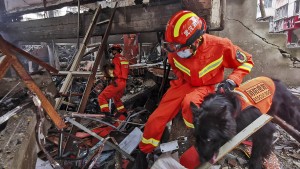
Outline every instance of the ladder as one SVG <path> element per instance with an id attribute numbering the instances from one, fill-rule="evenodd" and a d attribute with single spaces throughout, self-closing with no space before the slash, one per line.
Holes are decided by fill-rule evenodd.
<path id="1" fill-rule="evenodd" d="M 99 5 L 96 10 L 93 17 L 88 29 L 82 42 L 83 43 L 80 43 L 79 49 L 76 54 L 72 63 L 70 69 L 67 73 L 65 80 L 63 83 L 62 87 L 60 89 L 59 93 L 66 94 L 68 92 L 73 80 L 75 74 L 73 73 L 76 72 L 79 67 L 80 62 L 83 56 L 84 55 L 93 33 L 96 27 L 97 21 L 98 20 L 101 9 L 101 5 Z M 58 98 L 56 98 L 55 109 L 59 109 L 61 105 L 64 98 L 62 97 Z"/>
<path id="2" fill-rule="evenodd" d="M 1 35 L 0 36 L 0 48 L 1 52 L 5 55 L 2 57 L 4 57 L 0 63 L 0 79 L 2 79 L 9 67 L 12 66 L 29 90 L 33 92 L 37 96 L 41 103 L 40 103 L 43 108 L 49 116 L 58 129 L 62 129 L 66 127 L 66 125 L 60 116 L 51 104 L 43 93 L 39 88 L 38 86 L 27 72 L 17 57 L 15 53 L 18 53 L 30 60 L 37 63 L 38 64 L 45 68 L 49 71 L 54 72 L 54 73 L 59 71 L 56 69 L 28 53 L 18 48 L 12 44 L 3 39 Z"/>
<path id="3" fill-rule="evenodd" d="M 85 90 L 78 109 L 78 113 L 84 113 L 85 108 L 94 82 L 98 66 L 100 63 L 101 58 L 104 51 L 112 24 L 112 20 L 113 20 L 118 2 L 116 2 L 115 6 L 104 35 L 101 42 L 97 52 L 97 54 L 92 70 L 91 74 L 89 76 Z M 78 68 L 80 60 L 84 54 L 87 47 L 93 31 L 94 31 L 101 7 L 99 6 L 96 11 L 93 18 L 88 30 L 88 31 L 83 41 L 80 45 L 79 51 L 77 53 L 71 66 L 70 71 L 67 75 L 66 79 L 63 84 L 62 88 L 60 89 L 60 93 L 66 94 L 72 82 L 73 76 L 72 71 L 76 71 Z M 109 145 L 109 146 L 113 148 L 132 161 L 134 161 L 134 158 L 117 146 L 114 145 L 108 142 L 105 143 Z M 79 129 L 76 127 L 80 127 L 79 118 L 74 121 L 69 119 L 68 121 L 72 123 L 74 125 L 70 133 L 72 134 L 77 133 L 75 132 Z M 72 147 L 73 140 L 70 136 L 65 147 L 64 152 L 71 149 Z M 56 102 L 55 108 L 59 108 L 60 104 L 61 104 L 62 100 L 60 97 Z M 91 134 L 97 138 L 101 138 L 98 135 L 97 137 L 95 132 Z M 103 141 L 103 138 L 99 139 Z"/>

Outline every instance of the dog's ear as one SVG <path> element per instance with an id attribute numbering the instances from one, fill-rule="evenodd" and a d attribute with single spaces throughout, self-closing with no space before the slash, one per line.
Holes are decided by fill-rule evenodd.
<path id="1" fill-rule="evenodd" d="M 232 116 L 235 117 L 238 115 L 241 110 L 241 104 L 239 98 L 236 93 L 232 92 L 233 93 L 228 93 L 226 96 L 232 104 L 234 109 L 232 113 Z"/>
<path id="2" fill-rule="evenodd" d="M 193 114 L 193 117 L 199 117 L 200 113 L 199 108 L 195 103 L 191 102 L 190 103 L 190 107 Z"/>

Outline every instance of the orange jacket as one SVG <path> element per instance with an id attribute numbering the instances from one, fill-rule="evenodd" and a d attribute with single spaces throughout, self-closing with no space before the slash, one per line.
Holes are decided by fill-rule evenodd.
<path id="1" fill-rule="evenodd" d="M 238 85 L 240 85 L 242 81 L 244 76 L 248 74 L 251 70 L 254 64 L 252 60 L 252 56 L 241 49 L 237 46 L 233 45 L 229 39 L 213 36 L 214 35 L 204 34 L 203 37 L 203 42 L 198 48 L 195 55 L 187 59 L 180 58 L 176 53 L 170 53 L 168 56 L 168 60 L 172 68 L 178 79 L 170 83 L 180 84 L 184 81 L 188 82 L 193 86 L 200 86 L 213 85 L 223 81 L 224 77 L 224 68 L 229 68 L 233 69 L 233 71 L 228 78 L 234 81 Z"/>
<path id="2" fill-rule="evenodd" d="M 271 106 L 273 97 L 275 92 L 275 85 L 272 79 L 271 79 L 267 77 L 258 77 L 253 79 L 252 79 L 244 83 L 239 87 L 234 89 L 234 92 L 238 94 L 239 95 L 241 99 L 242 109 L 244 109 L 249 106 L 253 106 L 259 109 L 263 114 L 268 112 Z"/>
<path id="3" fill-rule="evenodd" d="M 128 77 L 129 67 L 129 63 L 127 59 L 120 54 L 116 54 L 113 59 L 112 62 L 113 63 L 115 67 L 113 72 L 114 76 L 114 77 L 123 79 L 127 79 Z"/>

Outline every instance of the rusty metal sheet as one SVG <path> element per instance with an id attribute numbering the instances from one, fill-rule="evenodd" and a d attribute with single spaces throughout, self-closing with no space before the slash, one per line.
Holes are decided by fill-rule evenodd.
<path id="1" fill-rule="evenodd" d="M 35 93 L 40 100 L 43 108 L 47 113 L 50 117 L 58 129 L 62 129 L 66 127 L 66 125 L 62 119 L 59 115 L 55 110 L 51 104 L 47 99 L 43 93 L 35 83 L 31 77 L 26 71 L 22 64 L 21 63 L 17 58 L 11 51 L 9 45 L 8 47 L 2 37 L 0 37 L 0 48 L 3 53 L 12 59 L 12 65 L 20 77 L 24 82 L 27 87 L 34 93 Z"/>
<path id="2" fill-rule="evenodd" d="M 3 77 L 6 73 L 11 64 L 11 58 L 7 56 L 3 56 L 4 58 L 0 63 L 0 79 L 4 78 Z"/>

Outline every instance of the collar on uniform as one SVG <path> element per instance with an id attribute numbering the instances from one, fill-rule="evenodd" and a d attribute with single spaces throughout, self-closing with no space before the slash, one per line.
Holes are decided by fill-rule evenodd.
<path id="1" fill-rule="evenodd" d="M 207 36 L 211 36 L 207 34 L 203 34 L 202 37 L 202 41 L 198 48 L 197 49 L 197 50 L 201 50 L 202 51 L 208 47 L 211 47 L 207 45 L 208 41 L 208 39 L 209 37 Z"/>
<path id="2" fill-rule="evenodd" d="M 119 53 L 118 53 L 113 56 L 115 57 L 119 57 L 123 56 Z"/>

